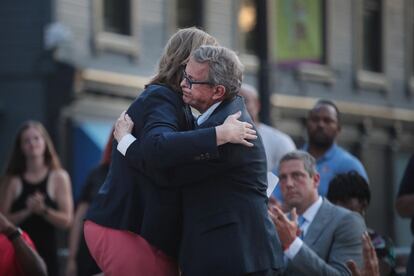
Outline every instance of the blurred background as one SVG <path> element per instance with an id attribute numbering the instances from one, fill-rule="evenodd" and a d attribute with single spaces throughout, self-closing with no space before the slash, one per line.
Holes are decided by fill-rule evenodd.
<path id="1" fill-rule="evenodd" d="M 87 174 L 98 162 L 115 118 L 127 107 L 140 92 L 154 71 L 163 47 L 171 34 L 181 27 L 198 26 L 216 37 L 221 44 L 237 51 L 246 67 L 245 81 L 259 88 L 262 106 L 261 119 L 287 133 L 293 138 L 297 146 L 301 147 L 306 138 L 305 119 L 308 111 L 319 98 L 326 98 L 336 102 L 342 114 L 342 131 L 338 143 L 360 158 L 368 173 L 372 190 L 372 200 L 367 216 L 367 224 L 379 232 L 391 237 L 401 252 L 408 252 L 412 238 L 408 220 L 399 219 L 395 211 L 394 204 L 401 177 L 409 157 L 414 151 L 414 0 L 408 0 L 138 0 L 54 0 L 20 1 L 3 0 L 0 5 L 0 163 L 3 169 L 17 129 L 26 119 L 36 119 L 45 124 L 72 179 L 74 199 L 78 197 Z"/>

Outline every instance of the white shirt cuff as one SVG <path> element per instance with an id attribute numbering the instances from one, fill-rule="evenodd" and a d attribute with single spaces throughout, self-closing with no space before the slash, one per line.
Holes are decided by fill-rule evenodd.
<path id="1" fill-rule="evenodd" d="M 295 239 L 289 247 L 289 248 L 284 251 L 285 255 L 290 259 L 293 259 L 299 251 L 301 249 L 303 242 L 299 237 L 296 237 Z"/>
<path id="2" fill-rule="evenodd" d="M 117 146 L 117 150 L 124 156 L 126 155 L 126 152 L 129 147 L 136 139 L 133 135 L 129 134 L 127 134 L 121 139 Z"/>

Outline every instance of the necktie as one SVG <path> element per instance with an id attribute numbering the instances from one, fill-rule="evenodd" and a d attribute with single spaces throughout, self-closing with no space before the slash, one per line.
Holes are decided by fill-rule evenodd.
<path id="1" fill-rule="evenodd" d="M 301 231 L 301 233 L 299 237 L 303 240 L 304 234 L 304 227 L 303 229 L 304 224 L 306 221 L 306 220 L 301 214 L 298 218 L 298 226 Z"/>

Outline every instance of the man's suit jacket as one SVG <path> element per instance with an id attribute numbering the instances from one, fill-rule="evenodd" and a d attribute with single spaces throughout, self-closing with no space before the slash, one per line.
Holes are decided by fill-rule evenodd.
<path id="1" fill-rule="evenodd" d="M 289 261 L 285 275 L 352 275 L 346 266 L 346 261 L 353 259 L 359 265 L 363 264 L 362 255 L 362 235 L 366 228 L 365 224 L 362 217 L 356 213 L 335 205 L 324 199 L 322 204 L 315 217 L 309 227 L 303 240 L 304 242 L 301 248 L 295 257 Z"/>
<path id="2" fill-rule="evenodd" d="M 180 262 L 183 275 L 238 275 L 270 269 L 280 270 L 283 265 L 283 255 L 276 231 L 268 216 L 266 191 L 267 187 L 267 167 L 265 154 L 261 139 L 253 141 L 255 147 L 249 147 L 233 144 L 227 144 L 219 147 L 219 159 L 196 162 L 175 168 L 171 175 L 171 184 L 182 186 L 183 231 L 180 254 Z M 242 114 L 239 120 L 253 123 L 247 112 L 242 98 L 238 96 L 232 99 L 222 102 L 205 122 L 198 127 L 203 129 L 222 124 L 227 116 L 241 110 Z M 206 158 L 205 154 L 201 156 L 194 156 L 197 160 Z"/>
<path id="3" fill-rule="evenodd" d="M 92 203 L 86 218 L 102 226 L 134 232 L 139 234 L 154 246 L 162 250 L 170 256 L 177 257 L 181 233 L 181 191 L 175 187 L 161 186 L 154 185 L 156 181 L 167 181 L 165 176 L 161 171 L 148 169 L 145 173 L 137 169 L 143 166 L 141 156 L 134 156 L 141 153 L 127 150 L 132 162 L 127 161 L 116 149 L 117 144 L 115 140 L 113 148 L 112 159 L 108 174 L 96 197 Z M 149 132 L 156 126 L 162 130 L 167 129 L 171 131 L 188 131 L 193 124 L 192 118 L 182 100 L 181 95 L 165 86 L 157 85 L 149 85 L 143 93 L 132 103 L 127 112 L 135 123 L 132 134 L 139 139 Z M 206 129 L 203 133 L 198 132 L 204 139 L 191 132 L 186 133 L 183 137 L 184 143 L 188 140 L 187 136 L 191 136 L 193 146 L 187 149 L 188 155 L 192 157 L 205 152 L 211 152 L 212 157 L 217 150 L 214 129 Z M 157 155 L 155 151 L 148 153 L 161 165 L 167 162 L 172 162 L 168 156 Z M 161 152 L 165 151 L 157 141 L 164 141 L 169 133 L 163 133 L 157 139 L 148 141 Z M 174 144 L 173 148 L 183 147 L 182 143 L 178 146 Z"/>

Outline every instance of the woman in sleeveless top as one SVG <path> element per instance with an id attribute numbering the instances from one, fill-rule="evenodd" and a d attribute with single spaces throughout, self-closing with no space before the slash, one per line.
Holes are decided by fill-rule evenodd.
<path id="1" fill-rule="evenodd" d="M 14 223 L 26 231 L 32 239 L 39 253 L 44 259 L 47 265 L 49 275 L 59 275 L 58 266 L 56 234 L 56 228 L 66 229 L 71 225 L 73 205 L 70 178 L 65 170 L 61 167 L 60 162 L 50 138 L 42 124 L 34 121 L 27 121 L 20 129 L 17 134 L 11 156 L 6 168 L 6 176 L 3 184 L 0 203 L 0 210 Z"/>

